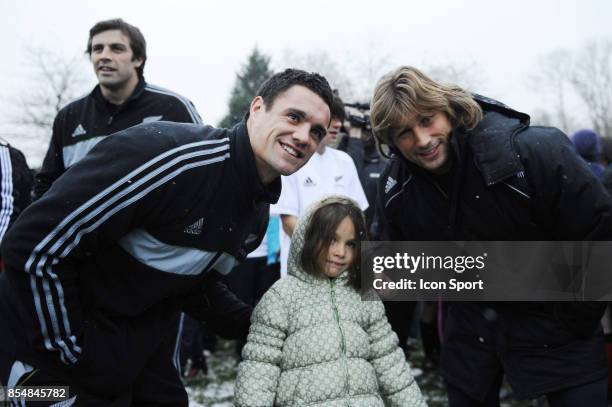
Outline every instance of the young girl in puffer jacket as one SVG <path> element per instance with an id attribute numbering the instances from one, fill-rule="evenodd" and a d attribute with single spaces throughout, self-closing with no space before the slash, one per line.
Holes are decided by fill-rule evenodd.
<path id="1" fill-rule="evenodd" d="M 381 301 L 362 301 L 359 291 L 360 241 L 366 239 L 366 225 L 361 211 L 355 202 L 345 197 L 329 197 L 318 202 L 299 220 L 292 237 L 288 263 L 288 276 L 276 282 L 264 296 L 254 311 L 247 343 L 243 350 L 236 383 L 235 403 L 238 407 L 267 406 L 367 407 L 400 406 L 427 406 L 386 318 Z"/>

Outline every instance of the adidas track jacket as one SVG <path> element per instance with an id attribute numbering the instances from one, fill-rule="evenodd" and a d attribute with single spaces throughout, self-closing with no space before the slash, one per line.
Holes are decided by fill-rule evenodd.
<path id="1" fill-rule="evenodd" d="M 240 124 L 229 130 L 190 124 L 156 122 L 132 127 L 103 140 L 55 182 L 47 193 L 26 210 L 7 234 L 1 249 L 14 296 L 12 311 L 19 313 L 20 325 L 15 327 L 18 338 L 18 358 L 95 393 L 121 392 L 127 390 L 159 346 L 159 342 L 191 293 L 200 290 L 208 271 L 213 268 L 221 272 L 230 271 L 234 259 L 241 260 L 260 243 L 266 228 L 269 203 L 276 202 L 280 193 L 280 179 L 265 187 L 259 179 L 245 124 Z"/>
<path id="2" fill-rule="evenodd" d="M 38 199 L 65 170 L 73 165 L 86 155 L 88 151 L 106 136 L 138 124 L 156 121 L 166 121 L 190 123 L 202 123 L 201 119 L 192 103 L 181 95 L 148 83 L 142 78 L 130 98 L 120 106 L 112 105 L 104 98 L 98 85 L 88 94 L 72 102 L 59 111 L 54 121 L 52 137 L 40 172 L 36 175 L 34 190 L 35 199 Z"/>

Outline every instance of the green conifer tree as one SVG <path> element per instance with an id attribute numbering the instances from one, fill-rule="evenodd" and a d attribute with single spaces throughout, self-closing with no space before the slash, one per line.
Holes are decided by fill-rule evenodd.
<path id="1" fill-rule="evenodd" d="M 220 122 L 218 126 L 228 128 L 241 121 L 257 91 L 260 85 L 273 74 L 270 68 L 270 57 L 260 53 L 258 49 L 254 48 L 247 61 L 242 67 L 239 73 L 236 74 L 236 79 L 228 105 L 228 113 Z"/>

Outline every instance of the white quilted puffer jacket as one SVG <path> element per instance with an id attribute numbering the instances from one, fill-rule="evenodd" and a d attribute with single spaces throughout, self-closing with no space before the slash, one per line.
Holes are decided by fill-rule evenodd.
<path id="1" fill-rule="evenodd" d="M 383 304 L 379 301 L 362 301 L 360 294 L 348 284 L 348 271 L 333 279 L 320 279 L 303 272 L 298 265 L 304 241 L 304 231 L 315 206 L 299 221 L 292 238 L 288 266 L 288 276 L 278 281 L 264 296 L 254 311 L 248 341 L 243 350 L 236 383 L 235 404 L 239 407 L 271 406 L 362 407 L 395 406 L 399 407 L 426 406 L 417 384 L 385 316 Z"/>

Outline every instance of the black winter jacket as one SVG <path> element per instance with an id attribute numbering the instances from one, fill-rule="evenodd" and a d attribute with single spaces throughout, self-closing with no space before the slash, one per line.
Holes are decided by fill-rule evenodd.
<path id="1" fill-rule="evenodd" d="M 191 310 L 196 317 L 219 320 L 222 313 L 211 312 L 208 302 L 188 301 L 188 296 L 206 292 L 205 279 L 210 269 L 228 273 L 236 259 L 241 260 L 259 244 L 265 232 L 270 203 L 276 202 L 280 193 L 280 179 L 265 187 L 260 181 L 245 124 L 240 124 L 229 130 L 190 124 L 156 122 L 133 127 L 106 138 L 55 182 L 47 193 L 27 209 L 9 232 L 2 246 L 8 277 L 15 293 L 13 310 L 18 310 L 22 322 L 21 333 L 28 336 L 27 345 L 18 351 L 20 360 L 44 369 L 95 394 L 120 393 L 130 388 L 184 306 L 205 308 Z"/>
<path id="2" fill-rule="evenodd" d="M 381 240 L 612 240 L 612 203 L 599 182 L 575 152 L 568 138 L 556 128 L 529 127 L 529 117 L 489 99 L 477 98 L 486 115 L 474 131 L 455 130 L 451 136 L 454 164 L 448 188 L 443 188 L 431 174 L 402 158 L 391 159 L 380 181 L 377 211 L 383 229 Z M 482 399 L 503 368 L 518 398 L 530 397 L 606 377 L 607 370 L 599 319 L 604 308 L 598 304 L 586 303 L 501 304 L 455 303 L 449 305 L 441 361 L 442 373 L 448 381 L 478 399 Z"/>
<path id="3" fill-rule="evenodd" d="M 368 202 L 376 202 L 376 196 L 378 181 L 387 160 L 377 151 L 375 142 L 371 142 L 366 145 L 361 139 L 353 138 L 345 134 L 338 146 L 338 150 L 344 151 L 352 158 L 357 170 L 361 184 L 364 190 Z M 370 205 L 364 212 L 368 226 L 371 224 L 374 216 L 374 205 Z"/>
<path id="4" fill-rule="evenodd" d="M 23 210 L 30 204 L 31 200 L 30 192 L 32 187 L 33 177 L 31 172 L 27 164 L 25 157 L 21 151 L 9 145 L 0 142 L 0 243 L 10 225 L 14 222 Z"/>
<path id="5" fill-rule="evenodd" d="M 80 160 L 104 137 L 135 125 L 157 121 L 166 121 L 190 123 L 202 123 L 201 119 L 192 103 L 181 95 L 148 83 L 141 79 L 131 96 L 120 106 L 112 105 L 104 98 L 98 85 L 88 94 L 72 102 L 60 110 L 54 121 L 52 137 L 41 169 L 35 178 L 34 197 L 36 200 L 46 192 L 54 181 L 70 167 Z"/>

